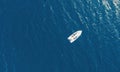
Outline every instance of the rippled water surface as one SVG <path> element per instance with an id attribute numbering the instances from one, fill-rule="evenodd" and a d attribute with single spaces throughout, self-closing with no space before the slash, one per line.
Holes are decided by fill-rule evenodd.
<path id="1" fill-rule="evenodd" d="M 0 0 L 0 72 L 120 72 L 120 1 L 118 0 L 11 0 Z M 83 32 L 81 36 L 75 42 L 71 43 L 67 40 L 67 37 L 71 34 L 78 30 L 82 30 Z"/>

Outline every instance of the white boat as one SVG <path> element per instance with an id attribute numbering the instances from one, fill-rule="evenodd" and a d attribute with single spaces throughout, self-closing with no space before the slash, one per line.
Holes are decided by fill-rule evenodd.
<path id="1" fill-rule="evenodd" d="M 68 37 L 68 39 L 70 42 L 71 43 L 72 43 L 76 40 L 81 36 L 82 32 L 83 31 L 79 30 L 75 32 Z"/>

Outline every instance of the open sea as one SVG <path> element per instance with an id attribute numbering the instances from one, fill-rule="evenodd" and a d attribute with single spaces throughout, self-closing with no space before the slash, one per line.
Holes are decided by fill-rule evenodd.
<path id="1" fill-rule="evenodd" d="M 120 0 L 0 0 L 0 72 L 120 72 Z M 75 42 L 71 43 L 67 40 L 67 37 L 73 33 L 78 30 L 82 30 L 82 34 Z"/>

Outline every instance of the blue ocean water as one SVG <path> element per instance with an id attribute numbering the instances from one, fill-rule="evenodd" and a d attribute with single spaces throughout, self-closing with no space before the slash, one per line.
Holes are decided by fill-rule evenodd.
<path id="1" fill-rule="evenodd" d="M 120 1 L 118 0 L 50 0 L 11 0 L 0 0 L 0 72 L 120 72 L 120 17 Z M 71 34 L 78 30 L 82 30 L 83 32 L 81 36 L 75 42 L 71 43 L 67 40 L 67 37 Z"/>

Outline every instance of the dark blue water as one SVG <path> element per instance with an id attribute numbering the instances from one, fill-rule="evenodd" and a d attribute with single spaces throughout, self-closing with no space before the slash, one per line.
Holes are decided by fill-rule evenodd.
<path id="1" fill-rule="evenodd" d="M 118 0 L 50 0 L 11 0 L 0 0 L 0 72 L 120 72 L 120 17 L 120 1 Z M 71 34 L 78 30 L 82 30 L 83 32 L 81 36 L 75 42 L 71 43 L 67 40 L 67 37 Z"/>

